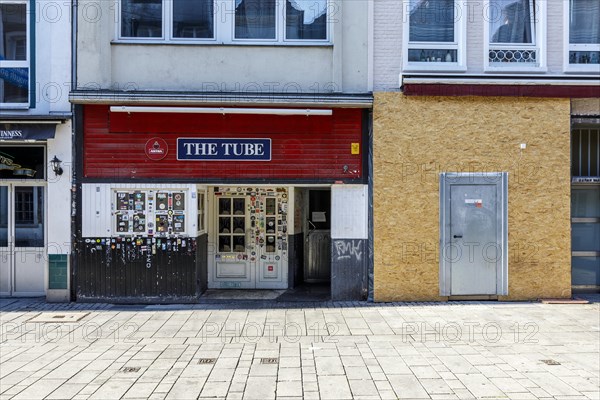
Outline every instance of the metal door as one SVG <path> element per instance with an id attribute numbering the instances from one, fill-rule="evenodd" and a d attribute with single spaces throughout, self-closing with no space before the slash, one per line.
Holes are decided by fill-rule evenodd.
<path id="1" fill-rule="evenodd" d="M 330 230 L 310 230 L 307 236 L 307 254 L 308 258 L 305 264 L 305 271 L 304 280 L 307 282 L 326 282 L 330 280 L 331 272 L 331 235 Z"/>
<path id="2" fill-rule="evenodd" d="M 441 192 L 442 196 L 440 218 L 441 234 L 440 285 L 442 295 L 490 295 L 505 294 L 507 290 L 506 269 L 507 241 L 506 216 L 506 189 L 507 179 L 506 174 L 442 174 Z"/>
<path id="3" fill-rule="evenodd" d="M 287 191 L 282 188 L 247 188 L 219 187 L 213 189 L 212 200 L 214 204 L 214 216 L 211 236 L 213 245 L 209 247 L 209 269 L 208 284 L 209 288 L 270 289 L 287 288 Z"/>
<path id="4" fill-rule="evenodd" d="M 331 278 L 331 190 L 309 190 L 308 201 L 307 207 L 308 211 L 306 242 L 305 252 L 304 277 L 304 282 L 328 282 Z"/>
<path id="5" fill-rule="evenodd" d="M 0 295 L 9 296 L 41 296 L 45 294 L 46 249 L 45 244 L 45 208 L 44 193 L 46 189 L 42 186 L 7 185 L 0 187 Z"/>

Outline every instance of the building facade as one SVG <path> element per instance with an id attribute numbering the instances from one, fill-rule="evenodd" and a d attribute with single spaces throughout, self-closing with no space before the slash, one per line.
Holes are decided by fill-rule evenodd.
<path id="1" fill-rule="evenodd" d="M 530 0 L 507 1 L 412 0 L 403 2 L 383 1 L 375 2 L 374 91 L 374 301 L 406 300 L 489 299 L 521 300 L 552 297 L 568 298 L 574 289 L 598 290 L 600 283 L 600 237 L 599 136 L 600 9 L 596 1 L 578 0 L 558 2 Z"/>
<path id="2" fill-rule="evenodd" d="M 74 298 L 78 301 L 195 302 L 206 289 L 289 289 L 306 282 L 330 282 L 332 299 L 361 299 L 367 297 L 369 258 L 368 192 L 372 71 L 368 16 L 373 7 L 367 2 L 317 1 L 313 2 L 240 0 L 190 2 L 173 0 L 99 2 L 80 0 L 77 21 L 76 87 L 70 97 L 76 108 L 75 147 L 79 149 L 76 178 L 77 198 L 74 267 Z"/>
<path id="3" fill-rule="evenodd" d="M 71 82 L 71 30 L 69 4 L 20 0 L 1 0 L 0 8 L 0 296 L 45 296 L 50 301 L 64 301 L 69 299 L 71 238 L 71 182 L 72 162 L 71 139 L 71 107 L 68 98 Z"/>

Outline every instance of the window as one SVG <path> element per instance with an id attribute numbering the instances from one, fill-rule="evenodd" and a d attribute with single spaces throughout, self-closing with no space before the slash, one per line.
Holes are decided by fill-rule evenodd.
<path id="1" fill-rule="evenodd" d="M 29 59 L 28 18 L 27 1 L 12 1 L 10 2 L 0 2 L 0 104 L 11 106 L 27 106 L 29 102 Z"/>
<path id="2" fill-rule="evenodd" d="M 205 193 L 201 191 L 197 192 L 197 231 L 199 232 L 203 232 L 206 230 L 205 221 Z"/>
<path id="3" fill-rule="evenodd" d="M 247 42 L 256 43 L 324 41 L 328 40 L 327 14 L 328 0 L 146 0 L 121 0 L 119 38 L 125 40 L 188 42 L 217 43 L 242 43 Z"/>
<path id="4" fill-rule="evenodd" d="M 596 0 L 564 0 L 568 5 L 568 9 L 566 13 L 568 16 L 568 52 L 567 57 L 569 69 L 574 69 L 600 71 L 600 3 Z"/>
<path id="5" fill-rule="evenodd" d="M 410 0 L 407 4 L 404 34 L 406 44 L 404 53 L 405 69 L 456 69 L 464 64 L 462 46 L 466 18 L 461 18 L 461 9 L 455 0 Z"/>
<path id="6" fill-rule="evenodd" d="M 544 12 L 542 2 L 534 0 L 489 0 L 486 16 L 487 22 L 487 43 L 486 56 L 489 69 L 503 69 L 520 70 L 533 68 L 538 69 L 545 67 L 541 44 L 545 36 L 542 31 L 542 24 Z"/>

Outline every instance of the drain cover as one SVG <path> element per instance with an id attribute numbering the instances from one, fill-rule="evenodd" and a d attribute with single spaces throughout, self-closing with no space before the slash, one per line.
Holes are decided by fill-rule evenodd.
<path id="1" fill-rule="evenodd" d="M 121 367 L 121 372 L 128 373 L 132 373 L 139 372 L 141 368 L 142 367 L 123 367 L 122 369 Z"/>
<path id="2" fill-rule="evenodd" d="M 261 358 L 260 364 L 277 364 L 278 362 L 278 358 Z"/>
<path id="3" fill-rule="evenodd" d="M 200 358 L 198 362 L 198 364 L 214 364 L 216 361 L 216 359 L 214 358 Z"/>
<path id="4" fill-rule="evenodd" d="M 561 365 L 560 362 L 554 361 L 556 360 L 548 359 L 546 360 L 539 360 L 542 362 L 548 365 Z"/>
<path id="5" fill-rule="evenodd" d="M 43 312 L 30 319 L 28 322 L 39 323 L 59 323 L 78 322 L 90 313 L 84 312 Z"/>

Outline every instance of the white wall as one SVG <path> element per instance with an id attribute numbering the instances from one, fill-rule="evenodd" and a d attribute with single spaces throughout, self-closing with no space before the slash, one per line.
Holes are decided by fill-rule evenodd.
<path id="1" fill-rule="evenodd" d="M 47 187 L 47 210 L 48 254 L 67 254 L 71 253 L 70 245 L 71 241 L 71 204 L 72 200 L 71 181 L 73 166 L 73 161 L 71 155 L 71 121 L 57 125 L 55 138 L 47 140 L 47 158 L 52 159 L 55 155 L 62 161 L 63 175 L 56 176 L 48 162 L 46 174 L 48 184 Z"/>
<path id="2" fill-rule="evenodd" d="M 71 82 L 71 35 L 70 2 L 37 1 L 33 3 L 36 7 L 35 39 L 36 43 L 35 54 L 35 62 L 31 61 L 30 68 L 35 70 L 35 82 L 31 82 L 36 88 L 35 108 L 20 111 L 10 110 L 11 114 L 45 115 L 52 112 L 67 113 L 72 109 L 68 99 Z"/>
<path id="3" fill-rule="evenodd" d="M 399 91 L 399 77 L 402 71 L 402 44 L 403 2 L 398 0 L 376 0 L 375 5 L 374 16 L 375 20 L 374 27 L 375 40 L 374 53 L 375 91 Z M 491 76 L 503 75 L 500 73 L 484 73 L 484 66 L 485 57 L 484 50 L 485 42 L 484 29 L 486 9 L 483 0 L 476 1 L 468 0 L 468 11 L 462 14 L 466 16 L 467 32 L 467 70 L 464 74 L 485 74 Z M 563 1 L 546 1 L 547 17 L 545 22 L 547 34 L 546 44 L 547 71 L 543 73 L 536 73 L 537 76 L 563 74 L 564 38 Z"/>
<path id="4" fill-rule="evenodd" d="M 368 91 L 368 27 L 367 20 L 368 0 L 342 1 L 336 0 L 335 14 L 331 16 L 332 21 L 333 45 L 317 46 L 253 45 L 210 45 L 178 44 L 174 45 L 126 43 L 115 41 L 117 32 L 116 28 L 115 3 L 111 1 L 81 0 L 79 4 L 78 33 L 78 89 L 117 89 L 247 92 L 266 92 L 321 93 L 332 92 L 364 93 Z"/>

